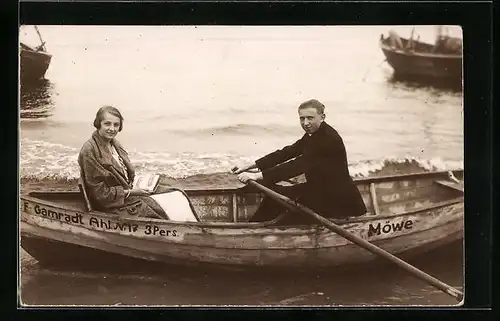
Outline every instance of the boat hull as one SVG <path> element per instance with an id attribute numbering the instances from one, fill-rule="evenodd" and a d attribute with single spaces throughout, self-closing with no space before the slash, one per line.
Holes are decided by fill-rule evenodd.
<path id="1" fill-rule="evenodd" d="M 321 227 L 303 228 L 288 228 L 280 230 L 273 228 L 240 229 L 222 228 L 200 228 L 171 224 L 143 225 L 131 226 L 136 230 L 134 238 L 130 233 L 116 230 L 106 231 L 120 221 L 104 220 L 105 226 L 91 229 L 32 215 L 21 224 L 22 236 L 34 236 L 64 243 L 73 244 L 145 260 L 194 265 L 205 264 L 245 266 L 251 267 L 312 268 L 320 268 L 369 262 L 377 257 L 373 254 Z M 364 238 L 392 254 L 399 254 L 439 243 L 454 241 L 463 229 L 463 204 L 457 203 L 445 206 L 440 209 L 390 219 L 372 220 L 344 225 L 345 229 L 358 236 Z M 151 230 L 176 232 L 174 237 L 145 235 Z M 81 218 L 83 222 L 91 220 L 98 222 L 97 218 L 82 214 Z M 407 227 L 397 231 L 389 231 L 394 225 Z M 31 252 L 37 258 L 43 260 L 51 258 L 41 258 Z M 26 248 L 29 254 L 31 249 Z"/>
<path id="2" fill-rule="evenodd" d="M 44 266 L 55 267 L 84 268 L 96 268 L 106 270 L 126 267 L 131 269 L 140 266 L 149 266 L 154 267 L 157 263 L 175 267 L 203 268 L 232 270 L 243 271 L 261 271 L 263 266 L 245 266 L 229 264 L 204 263 L 190 260 L 181 260 L 163 256 L 154 257 L 154 260 L 150 259 L 145 259 L 143 254 L 136 257 L 110 252 L 95 248 L 75 244 L 64 241 L 56 241 L 51 238 L 37 237 L 32 234 L 24 233 L 21 237 L 21 247 L 30 255 L 36 258 L 38 262 Z M 463 239 L 463 231 L 459 230 L 451 234 L 412 249 L 408 249 L 398 254 L 401 259 L 411 259 L 422 254 Z M 350 267 L 362 264 L 358 263 L 352 262 L 346 264 L 323 267 L 313 266 L 305 267 L 301 265 L 294 268 L 294 272 L 306 271 L 308 272 L 312 270 L 319 271 L 334 268 L 338 268 Z M 290 270 L 289 267 L 277 266 L 269 266 L 265 269 L 279 271 Z M 382 259 L 375 257 L 370 261 L 377 262 Z"/>
<path id="3" fill-rule="evenodd" d="M 393 68 L 395 76 L 400 78 L 419 79 L 442 80 L 457 82 L 462 82 L 462 56 L 457 54 L 441 54 L 412 50 L 407 50 L 391 46 L 387 40 L 381 39 L 380 46 L 386 58 L 388 64 Z M 403 39 L 403 45 L 406 45 L 407 40 Z"/>
<path id="4" fill-rule="evenodd" d="M 51 55 L 45 52 L 41 51 L 34 51 L 21 48 L 20 57 L 20 78 L 22 83 L 40 80 L 44 78 L 51 61 Z"/>

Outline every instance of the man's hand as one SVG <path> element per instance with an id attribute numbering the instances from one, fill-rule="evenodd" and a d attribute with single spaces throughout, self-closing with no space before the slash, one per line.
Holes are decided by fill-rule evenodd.
<path id="1" fill-rule="evenodd" d="M 258 166 L 254 163 L 248 165 L 240 167 L 236 166 L 231 169 L 231 171 L 235 174 L 239 174 L 255 168 Z"/>
<path id="2" fill-rule="evenodd" d="M 246 184 L 248 180 L 259 180 L 263 179 L 263 177 L 262 173 L 253 173 L 243 172 L 238 175 L 238 180 L 241 182 Z"/>

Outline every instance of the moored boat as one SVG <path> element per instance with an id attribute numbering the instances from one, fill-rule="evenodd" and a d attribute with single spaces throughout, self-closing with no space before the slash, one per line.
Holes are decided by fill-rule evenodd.
<path id="1" fill-rule="evenodd" d="M 20 42 L 20 77 L 21 83 L 32 82 L 44 78 L 51 61 L 52 55 L 48 53 L 45 44 L 37 27 L 35 25 L 35 28 L 40 38 L 41 44 L 35 48 L 32 47 L 24 43 Z"/>
<path id="2" fill-rule="evenodd" d="M 92 210 L 81 192 L 33 192 L 22 196 L 20 204 L 21 218 L 20 230 L 22 247 L 40 262 L 65 261 L 78 257 L 84 260 L 94 251 L 102 256 L 118 255 L 145 260 L 185 265 L 197 265 L 202 264 L 222 266 L 312 269 L 363 263 L 375 259 L 375 255 L 321 226 L 280 226 L 280 217 L 272 221 L 259 223 L 247 222 L 258 206 L 263 196 L 259 192 L 249 187 L 231 189 L 191 190 L 185 191 L 199 221 L 193 222 L 170 221 L 146 218 L 121 218 L 111 214 Z M 335 222 L 343 228 L 395 255 L 416 251 L 425 251 L 463 237 L 463 170 L 455 171 L 450 180 L 448 172 L 435 172 L 357 179 L 356 183 L 369 210 L 365 216 Z M 301 215 L 295 212 L 286 215 Z"/>
<path id="3" fill-rule="evenodd" d="M 438 35 L 435 44 L 430 44 L 413 39 L 413 36 L 409 38 L 401 37 L 392 30 L 387 37 L 381 35 L 379 44 L 386 58 L 388 64 L 393 68 L 395 76 L 401 78 L 417 79 L 434 81 L 437 80 L 449 81 L 455 83 L 462 83 L 462 59 L 463 53 L 462 40 L 456 37 L 452 37 L 445 35 Z"/>

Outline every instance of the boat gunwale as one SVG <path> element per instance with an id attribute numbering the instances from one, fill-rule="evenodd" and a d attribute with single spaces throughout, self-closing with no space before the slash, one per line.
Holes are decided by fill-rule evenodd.
<path id="1" fill-rule="evenodd" d="M 446 175 L 450 172 L 455 172 L 462 173 L 465 171 L 462 169 L 451 169 L 449 170 L 445 170 L 428 172 L 412 173 L 397 174 L 372 177 L 359 177 L 353 178 L 356 184 L 370 183 L 383 182 L 394 180 L 403 180 L 407 178 L 413 178 L 428 177 L 435 176 Z"/>
<path id="2" fill-rule="evenodd" d="M 40 54 L 47 57 L 53 57 L 51 56 L 53 55 L 48 52 L 43 50 L 37 50 L 21 42 L 20 41 L 20 45 L 21 47 L 19 51 L 19 54 L 24 51 L 27 52 L 35 54 Z M 22 47 L 21 44 L 25 46 L 27 47 Z"/>
<path id="3" fill-rule="evenodd" d="M 464 173 L 464 169 L 459 168 L 455 169 L 436 171 L 426 172 L 412 173 L 408 173 L 388 175 L 384 175 L 372 177 L 352 177 L 353 181 L 357 185 L 367 184 L 381 182 L 402 180 L 406 179 L 426 177 L 445 175 L 449 172 L 453 172 Z M 181 189 L 186 192 L 192 192 L 199 193 L 208 191 L 221 194 L 226 193 L 233 193 L 239 191 L 243 193 L 247 191 L 250 187 L 247 185 L 242 185 L 241 187 L 229 188 L 218 188 L 216 187 L 208 189 L 186 188 Z M 56 191 L 52 192 L 43 192 L 35 191 L 29 193 L 43 193 L 48 194 L 65 193 Z"/>

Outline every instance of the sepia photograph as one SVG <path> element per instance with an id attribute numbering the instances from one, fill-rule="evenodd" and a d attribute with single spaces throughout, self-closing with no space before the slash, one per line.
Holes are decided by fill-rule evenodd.
<path id="1" fill-rule="evenodd" d="M 462 306 L 464 298 L 464 141 L 463 37 L 460 25 L 271 26 L 173 25 L 21 25 L 19 29 L 19 298 L 21 307 L 135 307 L 250 306 L 255 307 Z"/>

